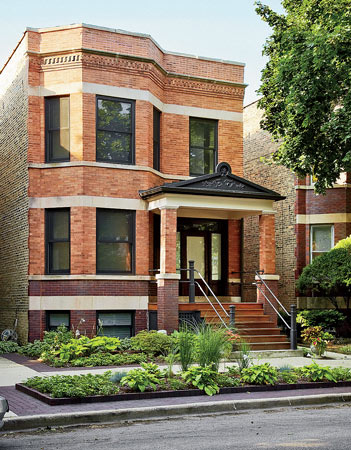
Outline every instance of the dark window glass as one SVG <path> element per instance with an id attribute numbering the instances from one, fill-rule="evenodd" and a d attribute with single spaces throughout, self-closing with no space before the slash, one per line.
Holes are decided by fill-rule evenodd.
<path id="1" fill-rule="evenodd" d="M 133 148 L 134 136 L 134 102 L 125 100 L 97 97 L 97 125 L 96 142 L 97 160 L 118 163 L 123 163 L 130 164 L 134 162 Z"/>
<path id="2" fill-rule="evenodd" d="M 217 161 L 217 132 L 218 122 L 213 120 L 190 118 L 190 174 L 195 176 L 199 175 L 210 174 L 214 172 Z"/>
<path id="3" fill-rule="evenodd" d="M 133 328 L 133 312 L 101 312 L 97 314 L 98 325 L 97 323 L 98 334 L 101 335 L 117 337 L 122 338 L 128 338 L 132 336 Z"/>
<path id="4" fill-rule="evenodd" d="M 47 312 L 47 330 L 49 331 L 56 330 L 58 326 L 64 325 L 68 330 L 70 327 L 70 317 L 69 312 L 61 311 L 57 312 Z"/>
<path id="5" fill-rule="evenodd" d="M 133 271 L 133 254 L 134 220 L 134 212 L 122 210 L 97 209 L 97 273 L 120 273 Z"/>
<path id="6" fill-rule="evenodd" d="M 153 168 L 157 170 L 160 170 L 160 127 L 161 115 L 160 111 L 155 108 L 153 110 Z"/>
<path id="7" fill-rule="evenodd" d="M 46 162 L 69 161 L 70 157 L 70 128 L 69 105 L 69 97 L 54 97 L 45 99 L 45 120 L 46 142 Z"/>
<path id="8" fill-rule="evenodd" d="M 46 210 L 46 267 L 47 273 L 70 273 L 70 230 L 69 209 L 58 209 L 56 210 Z"/>

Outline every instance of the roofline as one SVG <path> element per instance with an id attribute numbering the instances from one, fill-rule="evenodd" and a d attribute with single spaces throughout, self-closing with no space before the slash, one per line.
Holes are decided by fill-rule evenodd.
<path id="1" fill-rule="evenodd" d="M 160 50 L 165 54 L 173 55 L 178 56 L 195 59 L 207 61 L 217 62 L 225 64 L 233 65 L 237 65 L 245 67 L 245 63 L 230 60 L 226 60 L 201 56 L 194 55 L 185 53 L 175 52 L 168 51 L 162 48 L 158 43 L 151 35 L 142 33 L 127 31 L 125 30 L 99 26 L 91 24 L 81 23 L 77 24 L 61 25 L 53 27 L 39 28 L 26 27 L 26 31 L 39 32 L 41 33 L 46 32 L 50 32 L 67 29 L 80 28 L 80 27 L 94 29 L 118 34 L 122 34 L 139 37 L 150 39 L 156 46 Z"/>
<path id="2" fill-rule="evenodd" d="M 269 194 L 264 192 L 261 194 L 257 193 L 251 193 L 233 192 L 221 190 L 216 191 L 203 189 L 191 188 L 186 189 L 186 188 L 173 187 L 162 185 L 147 190 L 143 190 L 139 191 L 139 194 L 142 199 L 146 199 L 153 196 L 164 193 L 185 194 L 210 196 L 227 197 L 252 198 L 279 201 L 287 199 L 285 196 Z"/>
<path id="3" fill-rule="evenodd" d="M 27 29 L 23 34 L 21 38 L 4 64 L 0 70 L 0 75 L 1 75 L 5 68 L 8 64 L 12 58 L 14 54 L 18 48 L 21 44 L 27 32 Z"/>

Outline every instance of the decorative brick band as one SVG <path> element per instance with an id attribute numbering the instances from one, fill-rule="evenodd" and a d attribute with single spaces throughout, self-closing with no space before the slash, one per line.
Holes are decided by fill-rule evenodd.
<path id="1" fill-rule="evenodd" d="M 29 296 L 148 296 L 150 288 L 150 281 L 122 281 L 88 280 L 65 280 L 61 281 L 29 281 Z"/>

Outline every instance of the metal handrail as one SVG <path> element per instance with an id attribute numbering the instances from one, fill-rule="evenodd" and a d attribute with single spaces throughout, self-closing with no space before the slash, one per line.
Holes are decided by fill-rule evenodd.
<path id="1" fill-rule="evenodd" d="M 210 300 L 206 293 L 205 292 L 202 287 L 199 283 L 200 282 L 195 281 L 195 284 L 198 286 L 212 308 L 215 312 L 222 323 L 227 329 L 229 329 L 227 325 L 222 318 L 213 304 Z M 218 299 L 217 300 L 218 302 Z M 228 316 L 229 318 L 229 315 Z"/>
<path id="2" fill-rule="evenodd" d="M 221 308 L 225 315 L 229 318 L 229 314 L 228 313 L 223 306 L 214 293 L 202 275 L 198 270 L 194 268 L 194 271 L 196 271 L 205 285 L 207 287 L 211 294 L 213 296 L 217 303 Z M 196 283 L 199 285 L 199 284 L 197 281 Z M 206 295 L 205 295 L 206 297 L 208 296 Z M 203 291 L 202 288 L 201 290 Z"/>
<path id="3" fill-rule="evenodd" d="M 259 289 L 259 290 L 271 306 L 280 318 L 285 324 L 289 330 L 291 330 L 291 326 L 289 325 L 288 324 L 276 308 L 263 291 L 259 285 L 260 284 L 254 283 L 252 283 L 256 285 L 257 289 Z M 290 317 L 290 314 L 289 315 Z"/>
<path id="4" fill-rule="evenodd" d="M 262 271 L 256 271 L 256 275 L 259 279 L 261 282 L 266 288 L 277 302 L 279 305 L 290 318 L 290 314 L 282 304 L 276 296 L 265 282 L 261 276 L 260 273 Z M 258 287 L 256 281 L 255 283 L 257 287 Z"/>

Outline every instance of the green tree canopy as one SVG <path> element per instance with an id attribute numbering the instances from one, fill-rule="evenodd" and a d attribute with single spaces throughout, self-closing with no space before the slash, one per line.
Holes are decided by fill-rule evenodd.
<path id="1" fill-rule="evenodd" d="M 272 156 L 272 161 L 285 166 L 290 169 L 298 176 L 314 175 L 317 179 L 315 186 L 316 191 L 322 193 L 338 179 L 340 172 L 351 170 L 351 0 L 281 0 L 287 14 L 278 14 L 260 2 L 256 2 L 256 11 L 269 25 L 274 32 L 266 41 L 263 52 L 269 59 L 262 73 L 261 86 L 257 92 L 263 96 L 258 103 L 259 107 L 264 110 L 264 117 L 260 126 L 272 134 L 273 139 L 280 142 L 278 149 Z"/>
<path id="2" fill-rule="evenodd" d="M 328 297 L 337 309 L 337 296 L 343 296 L 348 309 L 351 297 L 351 235 L 347 238 L 342 240 L 331 250 L 313 259 L 312 263 L 304 268 L 298 280 L 297 285 L 298 290 L 302 293 L 312 292 L 315 294 Z"/>

